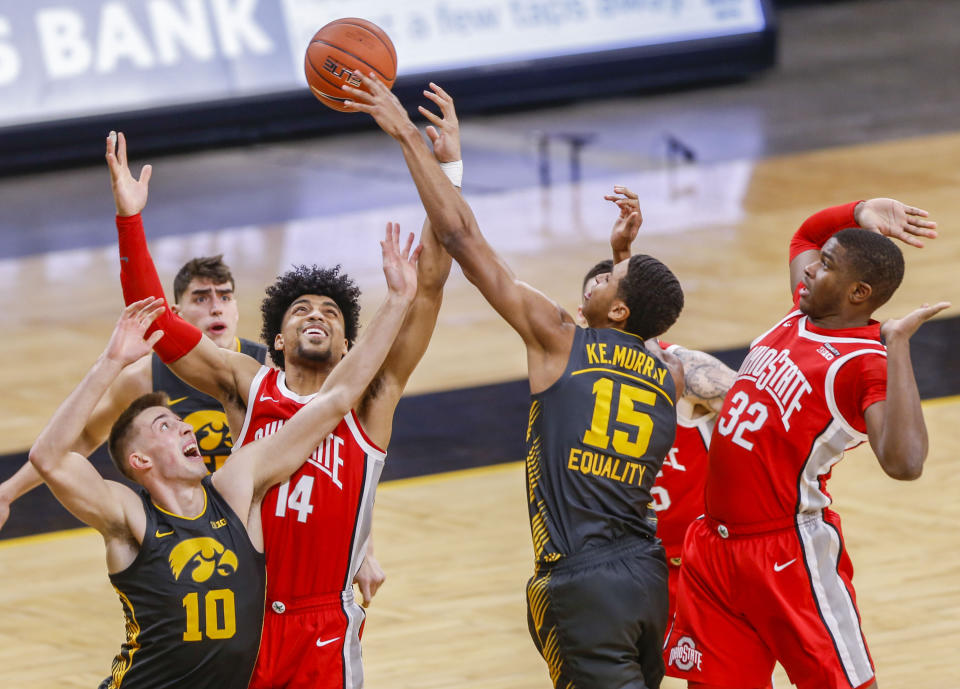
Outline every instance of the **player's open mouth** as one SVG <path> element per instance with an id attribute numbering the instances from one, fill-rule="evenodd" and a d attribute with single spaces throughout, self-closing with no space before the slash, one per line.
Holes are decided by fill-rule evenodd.
<path id="1" fill-rule="evenodd" d="M 216 322 L 211 324 L 208 329 L 211 334 L 217 335 L 221 334 L 225 332 L 227 328 L 226 324 L 221 322 Z"/>
<path id="2" fill-rule="evenodd" d="M 323 328 L 319 326 L 310 326 L 302 331 L 304 335 L 313 336 L 327 337 L 328 335 L 327 331 Z"/>
<path id="3" fill-rule="evenodd" d="M 189 458 L 200 459 L 201 455 L 197 442 L 190 442 L 182 448 L 184 455 Z"/>

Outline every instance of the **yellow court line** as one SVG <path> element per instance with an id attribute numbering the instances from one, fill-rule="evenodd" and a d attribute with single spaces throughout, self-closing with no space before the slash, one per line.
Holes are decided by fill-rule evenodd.
<path id="1" fill-rule="evenodd" d="M 6 539 L 0 540 L 0 548 L 4 548 L 43 542 L 58 540 L 71 537 L 98 533 L 95 529 L 88 527 L 77 528 L 50 532 Z"/>

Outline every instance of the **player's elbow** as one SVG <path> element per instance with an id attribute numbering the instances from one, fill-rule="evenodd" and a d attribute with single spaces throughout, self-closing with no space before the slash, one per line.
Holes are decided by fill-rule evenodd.
<path id="1" fill-rule="evenodd" d="M 54 452 L 38 439 L 31 448 L 28 455 L 28 459 L 33 466 L 41 475 L 45 475 L 52 469 Z"/>
<path id="2" fill-rule="evenodd" d="M 899 453 L 893 457 L 885 459 L 881 458 L 881 465 L 887 475 L 895 480 L 906 481 L 912 481 L 918 479 L 922 474 L 924 463 L 926 456 L 926 452 L 921 450 L 911 452 Z"/>

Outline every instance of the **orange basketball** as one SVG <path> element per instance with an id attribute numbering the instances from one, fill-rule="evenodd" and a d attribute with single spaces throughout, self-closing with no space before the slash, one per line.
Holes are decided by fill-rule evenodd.
<path id="1" fill-rule="evenodd" d="M 357 18 L 341 18 L 328 23 L 315 34 L 307 48 L 305 59 L 305 74 L 311 90 L 320 101 L 331 108 L 340 111 L 347 111 L 342 102 L 350 96 L 340 88 L 344 85 L 359 87 L 359 81 L 354 74 L 358 72 L 367 75 L 372 71 L 388 88 L 392 87 L 396 77 L 397 64 L 396 51 L 390 38 L 381 28 L 369 21 Z"/>

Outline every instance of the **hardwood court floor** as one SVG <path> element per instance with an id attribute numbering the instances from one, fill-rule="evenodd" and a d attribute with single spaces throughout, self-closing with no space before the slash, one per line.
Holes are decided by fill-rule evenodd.
<path id="1" fill-rule="evenodd" d="M 365 635 L 366 684 L 373 689 L 423 689 L 447 687 L 466 689 L 542 689 L 550 685 L 546 670 L 527 635 L 523 589 L 531 570 L 531 546 L 524 499 L 523 465 L 516 464 L 389 483 L 381 487 L 376 510 L 376 547 L 389 578 L 369 611 Z M 954 465 L 960 446 L 953 428 L 960 413 L 960 397 L 924 403 L 932 444 L 924 475 L 917 483 L 897 483 L 885 477 L 868 449 L 854 450 L 837 468 L 831 485 L 856 571 L 855 579 L 864 630 L 874 658 L 881 686 L 938 689 L 960 686 L 960 667 L 954 657 L 960 642 L 960 537 L 954 525 L 960 520 L 960 479 Z M 0 543 L 0 609 L 0 686 L 21 689 L 95 686 L 107 673 L 122 636 L 121 607 L 105 576 L 102 542 L 96 533 L 86 529 Z M 777 687 L 789 686 L 782 670 L 778 669 Z M 672 681 L 663 687 L 683 686 Z"/>
<path id="2" fill-rule="evenodd" d="M 662 257 L 679 274 L 687 294 L 687 309 L 669 338 L 695 348 L 742 346 L 787 309 L 786 246 L 793 229 L 809 213 L 828 204 L 886 194 L 929 209 L 941 223 L 942 237 L 922 251 L 908 250 L 905 286 L 879 316 L 900 315 L 922 301 L 960 300 L 954 273 L 960 262 L 959 133 L 750 161 L 663 169 L 544 192 L 534 188 L 496 196 L 470 196 L 484 230 L 518 274 L 571 309 L 576 307 L 581 274 L 605 254 L 612 209 L 599 198 L 617 181 L 641 192 L 646 225 L 636 247 Z M 523 689 L 548 686 L 546 672 L 526 634 L 523 590 L 532 560 L 520 465 L 383 485 L 376 513 L 376 550 L 390 577 L 371 610 L 366 635 L 368 686 L 373 688 L 448 687 Z M 960 399 L 926 403 L 932 450 L 926 473 L 919 482 L 903 484 L 886 479 L 867 450 L 850 454 L 832 484 L 853 558 L 863 623 L 883 685 L 936 689 L 960 685 L 960 668 L 953 657 L 960 644 L 960 539 L 954 526 L 960 517 L 955 459 L 960 449 L 955 431 Z M 4 314 L 0 452 L 23 451 L 100 351 L 120 308 L 115 247 L 0 261 L 0 308 Z M 90 531 L 0 544 L 0 687 L 91 687 L 105 676 L 122 634 L 121 608 L 106 579 L 101 539 Z M 367 291 L 365 305 L 371 306 L 381 293 L 376 240 L 387 218 L 418 227 L 423 213 L 414 205 L 274 226 L 238 228 L 163 240 L 152 244 L 165 284 L 180 264 L 195 254 L 224 251 L 240 285 L 242 333 L 256 337 L 261 287 L 292 262 L 341 261 Z M 457 273 L 451 279 L 434 342 L 411 382 L 411 391 L 438 390 L 525 376 L 521 343 Z"/>

